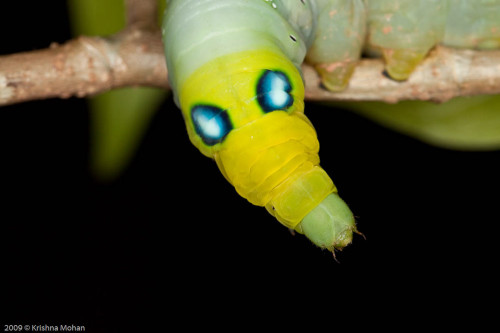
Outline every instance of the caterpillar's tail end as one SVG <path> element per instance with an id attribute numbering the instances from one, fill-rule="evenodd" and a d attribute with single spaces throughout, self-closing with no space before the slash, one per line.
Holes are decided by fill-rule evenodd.
<path id="1" fill-rule="evenodd" d="M 325 248 L 332 252 L 342 249 L 352 242 L 353 232 L 357 232 L 354 217 L 351 211 L 345 202 L 339 197 L 337 193 L 332 193 L 326 197 L 323 201 L 304 217 L 299 226 L 304 234 L 308 238 L 316 245 L 322 248 Z"/>

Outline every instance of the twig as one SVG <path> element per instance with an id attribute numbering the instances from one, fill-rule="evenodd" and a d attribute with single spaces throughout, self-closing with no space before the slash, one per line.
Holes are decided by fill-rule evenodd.
<path id="1" fill-rule="evenodd" d="M 347 89 L 338 93 L 334 93 L 324 90 L 320 85 L 320 80 L 314 69 L 308 66 L 304 66 L 303 71 L 306 84 L 306 99 L 320 101 L 333 101 L 337 100 L 350 101 L 380 101 L 393 103 L 404 100 L 427 100 L 437 102 L 444 102 L 454 97 L 487 94 L 500 94 L 500 50 L 487 51 L 461 50 L 437 46 L 417 68 L 406 82 L 397 82 L 387 77 L 384 73 L 384 63 L 379 59 L 365 59 L 361 61 L 355 70 Z"/>
<path id="2" fill-rule="evenodd" d="M 127 28 L 147 29 L 151 29 L 155 28 L 158 19 L 157 12 L 158 8 L 157 4 L 157 0 L 125 0 L 126 11 L 127 15 Z"/>
<path id="3" fill-rule="evenodd" d="M 128 86 L 151 86 L 168 88 L 167 74 L 160 35 L 159 31 L 151 32 L 136 30 L 129 30 L 108 39 L 97 37 L 80 37 L 61 45 L 53 44 L 50 48 L 37 51 L 21 53 L 0 57 L 0 105 L 5 105 L 38 99 L 58 97 L 65 98 L 73 96 L 82 97 L 99 93 L 116 88 Z"/>
<path id="4" fill-rule="evenodd" d="M 53 45 L 48 49 L 5 56 L 0 56 L 0 105 L 5 105 L 38 99 L 58 97 L 65 98 L 72 96 L 82 97 L 125 86 L 150 86 L 168 88 L 167 72 L 159 31 L 127 29 L 121 33 L 108 39 L 93 37 L 81 37 L 61 45 Z M 417 69 L 407 82 L 396 82 L 383 75 L 383 62 L 379 59 L 363 59 L 356 69 L 346 90 L 339 93 L 332 93 L 322 88 L 317 73 L 309 66 L 304 64 L 303 69 L 306 86 L 306 99 L 313 101 L 381 101 L 394 103 L 403 100 L 427 100 L 442 102 L 457 96 L 464 96 L 486 94 L 500 94 L 500 51 L 457 50 L 438 46 Z"/>

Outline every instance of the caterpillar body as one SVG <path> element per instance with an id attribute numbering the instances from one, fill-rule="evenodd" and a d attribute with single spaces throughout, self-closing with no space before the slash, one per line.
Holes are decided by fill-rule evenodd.
<path id="1" fill-rule="evenodd" d="M 203 154 L 214 159 L 223 175 L 235 188 L 239 194 L 253 204 L 264 207 L 283 225 L 305 235 L 316 245 L 330 250 L 341 249 L 351 242 L 353 232 L 357 232 L 353 214 L 337 193 L 335 185 L 319 163 L 319 145 L 314 128 L 304 113 L 304 87 L 300 67 L 304 60 L 313 65 L 321 76 L 323 85 L 329 90 L 338 91 L 345 88 L 363 51 L 384 56 L 387 73 L 396 80 L 405 80 L 431 48 L 438 43 L 463 47 L 494 48 L 500 46 L 500 0 L 481 0 L 479 5 L 472 6 L 464 0 L 186 0 L 168 0 L 162 29 L 169 79 L 176 103 L 182 111 L 190 140 Z M 471 27 L 457 26 L 456 21 L 465 16 L 472 22 L 477 15 L 485 15 L 486 19 Z"/>
<path id="2" fill-rule="evenodd" d="M 441 44 L 452 47 L 486 49 L 500 48 L 500 0 L 481 0 L 477 1 L 463 0 L 398 0 L 394 1 L 386 0 L 365 0 L 367 15 L 367 33 L 364 49 L 382 55 L 386 63 L 386 71 L 394 80 L 406 80 L 434 46 Z"/>

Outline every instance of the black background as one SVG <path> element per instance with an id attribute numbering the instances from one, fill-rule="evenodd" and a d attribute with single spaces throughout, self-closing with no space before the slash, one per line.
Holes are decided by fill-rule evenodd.
<path id="1" fill-rule="evenodd" d="M 247 204 L 224 179 L 213 161 L 201 155 L 189 142 L 179 109 L 169 99 L 157 114 L 132 164 L 117 182 L 105 185 L 95 181 L 88 172 L 89 144 L 89 118 L 85 99 L 72 98 L 29 102 L 0 108 L 1 244 L 2 304 L 7 307 L 0 316 L 6 324 L 63 324 L 86 325 L 88 331 L 117 332 L 149 328 L 166 330 L 177 322 L 187 328 L 199 323 L 208 326 L 230 325 L 229 317 L 249 324 L 264 316 L 286 323 L 327 323 L 332 327 L 352 315 L 362 319 L 369 313 L 381 313 L 370 325 L 393 326 L 396 317 L 412 325 L 425 324 L 430 317 L 445 325 L 457 320 L 443 314 L 449 308 L 464 321 L 469 309 L 481 307 L 480 297 L 493 298 L 498 267 L 496 226 L 498 222 L 499 152 L 459 152 L 440 149 L 387 130 L 349 112 L 307 103 L 306 111 L 319 133 L 322 166 L 330 173 L 341 194 L 357 216 L 358 228 L 367 237 L 354 236 L 354 243 L 336 255 L 340 264 L 300 235 L 292 235 L 263 209 Z M 64 2 L 36 2 L 29 3 L 29 12 L 18 2 L 2 9 L 0 54 L 47 48 L 50 43 L 71 39 Z"/>

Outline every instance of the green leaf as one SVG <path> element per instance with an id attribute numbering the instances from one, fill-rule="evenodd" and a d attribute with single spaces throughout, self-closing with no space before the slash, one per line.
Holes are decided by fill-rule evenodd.
<path id="1" fill-rule="evenodd" d="M 159 89 L 143 87 L 127 88 L 111 91 L 89 99 L 91 123 L 91 153 L 91 169 L 95 177 L 101 180 L 110 181 L 117 178 L 131 161 L 155 113 L 167 95 L 166 91 Z M 116 33 L 124 28 L 126 18 L 124 0 L 68 0 L 68 6 L 72 29 L 74 35 L 97 35 L 104 36 Z M 159 1 L 159 12 L 162 13 L 165 7 L 164 1 Z M 158 25 L 159 24 L 161 15 L 159 15 Z"/>
<path id="2" fill-rule="evenodd" d="M 500 149 L 500 95 L 492 96 L 458 97 L 442 104 L 437 104 L 429 102 L 413 101 L 405 101 L 395 104 L 388 104 L 377 102 L 341 103 L 342 107 L 353 110 L 362 115 L 392 129 L 419 139 L 430 144 L 450 149 L 463 150 L 493 150 Z"/>
<path id="3" fill-rule="evenodd" d="M 128 88 L 118 89 L 90 99 L 91 115 L 91 171 L 102 180 L 111 180 L 116 178 L 127 166 L 135 154 L 152 118 L 165 98 L 165 91 L 161 89 L 143 87 L 139 88 Z"/>
<path id="4" fill-rule="evenodd" d="M 68 7 L 71 26 L 74 35 L 109 35 L 117 32 L 125 27 L 125 0 L 68 0 Z"/>

